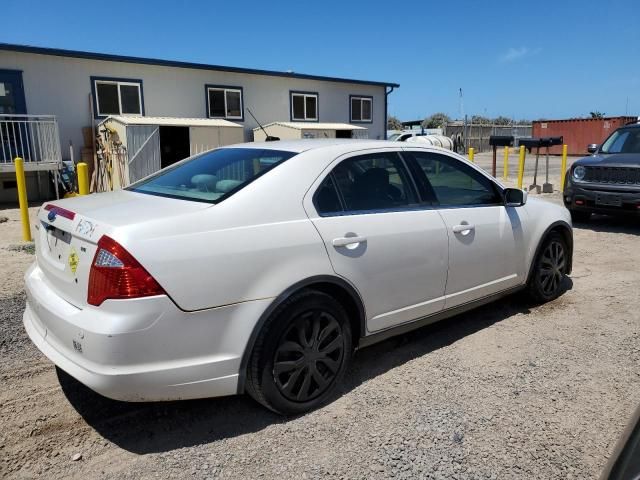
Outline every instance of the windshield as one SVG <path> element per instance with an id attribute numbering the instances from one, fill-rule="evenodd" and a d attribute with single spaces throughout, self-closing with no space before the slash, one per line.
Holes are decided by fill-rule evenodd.
<path id="1" fill-rule="evenodd" d="M 640 128 L 623 128 L 615 131 L 603 144 L 600 150 L 600 153 L 610 154 L 617 153 L 640 153 Z"/>
<path id="2" fill-rule="evenodd" d="M 388 136 L 387 140 L 391 141 L 395 141 L 401 134 L 400 133 L 396 133 L 389 136 Z"/>
<path id="3" fill-rule="evenodd" d="M 217 203 L 244 187 L 256 178 L 262 175 L 296 154 L 295 152 L 262 149 L 244 148 L 223 148 L 210 151 L 187 159 L 163 170 L 132 185 L 127 189 L 137 192 L 174 198 L 212 203 Z"/>

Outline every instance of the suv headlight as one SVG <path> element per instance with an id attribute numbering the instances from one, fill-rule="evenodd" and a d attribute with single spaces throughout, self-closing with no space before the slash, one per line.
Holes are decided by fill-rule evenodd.
<path id="1" fill-rule="evenodd" d="M 574 168 L 573 173 L 573 177 L 574 179 L 579 181 L 583 180 L 586 174 L 586 168 L 583 166 L 579 165 Z"/>

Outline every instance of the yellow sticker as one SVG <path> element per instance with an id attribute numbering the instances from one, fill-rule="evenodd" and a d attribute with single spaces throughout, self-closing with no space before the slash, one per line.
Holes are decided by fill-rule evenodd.
<path id="1" fill-rule="evenodd" d="M 74 275 L 75 274 L 79 263 L 79 257 L 77 253 L 73 247 L 72 246 L 68 259 L 68 263 L 72 271 Z"/>

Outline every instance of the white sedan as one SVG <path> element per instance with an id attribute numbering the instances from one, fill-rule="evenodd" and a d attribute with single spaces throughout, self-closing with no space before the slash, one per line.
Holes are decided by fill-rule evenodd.
<path id="1" fill-rule="evenodd" d="M 263 405 L 282 414 L 296 414 L 313 408 L 330 399 L 356 349 L 456 314 L 524 288 L 537 303 L 552 300 L 563 292 L 564 277 L 571 272 L 572 230 L 569 212 L 563 207 L 528 197 L 522 190 L 506 188 L 473 164 L 449 151 L 412 144 L 350 140 L 301 140 L 239 145 L 210 151 L 187 159 L 146 178 L 124 190 L 45 203 L 38 214 L 36 260 L 26 273 L 27 306 L 24 315 L 25 330 L 39 349 L 61 369 L 104 396 L 125 401 L 153 401 L 220 396 L 246 392 Z"/>

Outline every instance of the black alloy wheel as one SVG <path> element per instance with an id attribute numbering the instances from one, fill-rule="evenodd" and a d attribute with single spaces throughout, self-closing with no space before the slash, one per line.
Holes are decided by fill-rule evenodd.
<path id="1" fill-rule="evenodd" d="M 552 300 L 556 298 L 563 292 L 565 280 L 571 253 L 563 236 L 557 232 L 551 232 L 543 241 L 542 245 L 532 267 L 532 271 L 527 286 L 527 291 L 530 298 L 537 303 L 544 303 Z"/>
<path id="2" fill-rule="evenodd" d="M 278 389 L 284 397 L 292 401 L 305 402 L 316 398 L 326 391 L 336 378 L 344 355 L 344 340 L 341 326 L 335 318 L 329 312 L 317 309 L 306 312 L 294 319 L 281 338 L 274 357 L 273 366 L 273 376 Z"/>
<path id="3" fill-rule="evenodd" d="M 246 391 L 258 402 L 275 412 L 286 415 L 295 415 L 315 409 L 331 399 L 350 361 L 353 351 L 350 320 L 343 305 L 327 293 L 311 289 L 305 289 L 294 294 L 276 308 L 260 331 L 253 348 L 247 369 Z"/>
<path id="4" fill-rule="evenodd" d="M 542 291 L 547 296 L 552 296 L 560 287 L 564 277 L 564 273 L 566 269 L 566 262 L 564 246 L 561 242 L 555 240 L 548 243 L 544 249 L 540 260 L 539 271 L 539 278 Z"/>

